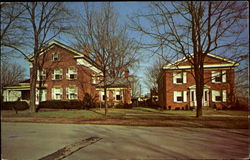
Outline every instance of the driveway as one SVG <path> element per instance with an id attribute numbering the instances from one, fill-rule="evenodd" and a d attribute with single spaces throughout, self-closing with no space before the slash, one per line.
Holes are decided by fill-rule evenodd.
<path id="1" fill-rule="evenodd" d="M 98 137 L 103 138 L 97 142 L 83 148 L 64 158 L 66 160 L 87 159 L 85 160 L 100 159 L 104 160 L 113 159 L 193 159 L 221 159 L 248 158 L 248 129 L 211 129 L 207 128 L 167 127 L 151 127 L 121 126 L 103 125 L 61 124 L 26 123 L 12 123 L 2 122 L 1 129 L 1 142 L 2 158 L 10 160 L 35 160 L 46 156 L 68 145 L 70 145 L 91 137 Z"/>

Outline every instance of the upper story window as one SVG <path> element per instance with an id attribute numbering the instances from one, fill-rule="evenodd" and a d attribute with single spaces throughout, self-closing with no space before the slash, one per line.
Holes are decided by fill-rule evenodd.
<path id="1" fill-rule="evenodd" d="M 174 102 L 180 103 L 185 102 L 187 102 L 187 91 L 174 91 Z"/>
<path id="2" fill-rule="evenodd" d="M 76 67 L 69 67 L 67 71 L 66 77 L 68 80 L 72 80 L 77 79 L 77 71 Z"/>
<path id="3" fill-rule="evenodd" d="M 68 87 L 66 89 L 66 93 L 67 99 L 72 100 L 73 100 L 77 99 L 78 91 L 77 92 L 77 87 L 73 86 Z"/>
<path id="4" fill-rule="evenodd" d="M 173 84 L 182 84 L 187 83 L 187 72 L 173 72 Z"/>
<path id="5" fill-rule="evenodd" d="M 44 69 L 40 70 L 37 70 L 37 80 L 40 81 L 45 81 L 46 79 L 46 70 Z"/>
<path id="6" fill-rule="evenodd" d="M 56 52 L 52 54 L 52 61 L 54 61 L 55 62 L 61 60 L 59 58 L 59 54 L 60 53 Z"/>
<path id="7" fill-rule="evenodd" d="M 212 102 L 226 102 L 227 96 L 227 91 L 225 90 L 212 90 Z"/>
<path id="8" fill-rule="evenodd" d="M 53 70 L 52 76 L 52 80 L 61 80 L 62 78 L 63 72 L 62 68 L 57 68 Z"/>
<path id="9" fill-rule="evenodd" d="M 55 100 L 61 100 L 62 98 L 63 93 L 63 89 L 60 87 L 53 87 L 52 90 L 52 99 Z"/>
<path id="10" fill-rule="evenodd" d="M 224 71 L 213 71 L 211 72 L 212 76 L 211 75 L 212 81 L 212 83 L 221 83 L 226 82 L 226 70 L 222 70 Z"/>

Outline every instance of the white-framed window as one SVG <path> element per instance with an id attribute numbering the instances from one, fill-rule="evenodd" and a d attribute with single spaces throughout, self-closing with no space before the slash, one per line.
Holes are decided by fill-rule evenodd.
<path id="1" fill-rule="evenodd" d="M 59 54 L 60 53 L 56 52 L 52 54 L 52 61 L 55 62 L 59 61 L 60 59 L 59 60 L 60 56 L 59 58 Z"/>
<path id="2" fill-rule="evenodd" d="M 62 68 L 57 68 L 53 70 L 52 76 L 52 80 L 62 80 L 63 70 Z"/>
<path id="3" fill-rule="evenodd" d="M 187 72 L 173 72 L 173 84 L 183 84 L 187 83 Z"/>
<path id="4" fill-rule="evenodd" d="M 113 91 L 114 100 L 117 101 L 121 101 L 122 99 L 122 91 L 114 90 L 116 91 Z"/>
<path id="5" fill-rule="evenodd" d="M 187 91 L 174 91 L 174 102 L 178 103 L 187 102 Z"/>
<path id="6" fill-rule="evenodd" d="M 227 100 L 227 91 L 225 90 L 212 90 L 212 102 L 226 102 Z"/>
<path id="7" fill-rule="evenodd" d="M 78 98 L 78 91 L 77 87 L 73 86 L 68 87 L 66 89 L 66 93 L 67 99 L 72 100 L 74 100 Z"/>
<path id="8" fill-rule="evenodd" d="M 226 82 L 226 70 L 221 70 L 223 71 L 212 71 L 211 73 L 212 83 L 222 83 Z"/>
<path id="9" fill-rule="evenodd" d="M 100 97 L 101 101 L 105 101 L 105 98 L 104 91 L 100 91 Z M 108 94 L 109 96 L 108 92 L 109 91 L 106 92 L 107 96 L 107 101 L 109 98 L 109 97 Z"/>
<path id="10" fill-rule="evenodd" d="M 52 99 L 55 100 L 61 100 L 62 98 L 63 93 L 63 89 L 60 87 L 53 87 L 52 90 Z"/>
<path id="11" fill-rule="evenodd" d="M 37 80 L 40 81 L 45 81 L 46 79 L 46 70 L 44 69 L 40 70 L 37 70 Z"/>
<path id="12" fill-rule="evenodd" d="M 41 103 L 42 101 L 46 101 L 47 97 L 47 90 L 46 89 L 42 89 L 40 90 L 36 89 L 36 100 L 38 103 L 39 100 L 39 96 L 40 98 Z"/>
<path id="13" fill-rule="evenodd" d="M 77 71 L 76 67 L 70 67 L 67 69 L 66 78 L 69 80 L 73 80 L 77 79 Z"/>

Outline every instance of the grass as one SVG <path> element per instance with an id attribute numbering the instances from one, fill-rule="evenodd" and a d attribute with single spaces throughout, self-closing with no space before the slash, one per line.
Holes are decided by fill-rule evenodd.
<path id="1" fill-rule="evenodd" d="M 95 109 L 87 110 L 58 110 L 40 111 L 37 113 L 29 113 L 29 111 L 19 111 L 16 115 L 14 111 L 2 111 L 2 116 L 7 117 L 59 117 L 74 118 L 78 117 L 95 119 L 93 118 L 100 118 L 104 117 L 105 112 L 104 108 L 100 109 L 96 108 Z M 119 118 L 124 117 L 127 115 L 131 115 L 136 116 L 136 114 L 141 115 L 146 115 L 148 114 L 158 116 L 158 115 L 162 115 L 183 116 L 181 117 L 189 116 L 193 117 L 196 115 L 196 111 L 177 110 L 167 110 L 161 111 L 156 109 L 150 108 L 139 107 L 135 107 L 132 109 L 121 109 L 109 108 L 108 111 L 108 117 L 115 118 Z M 248 112 L 246 111 L 239 111 L 221 110 L 217 110 L 209 109 L 207 110 L 203 110 L 203 116 L 215 117 L 218 116 L 224 117 L 243 116 L 248 116 Z"/>
<path id="2" fill-rule="evenodd" d="M 47 111 L 45 112 L 43 111 L 35 113 L 31 113 L 27 111 L 23 111 L 18 113 L 19 114 L 11 113 L 6 113 L 2 112 L 2 115 L 5 117 L 61 117 L 74 118 L 78 117 L 87 118 L 99 118 L 103 117 L 102 115 L 89 110 L 58 110 L 56 111 Z"/>
<path id="3" fill-rule="evenodd" d="M 29 113 L 29 111 L 19 111 L 17 115 L 14 111 L 1 111 L 1 120 L 4 122 L 19 122 L 52 123 L 91 124 L 100 124 L 117 125 L 140 126 L 157 126 L 180 127 L 188 127 L 223 128 L 239 128 L 244 129 L 248 127 L 248 112 L 244 111 L 235 111 L 221 110 L 217 111 L 212 109 L 207 110 L 203 110 L 203 115 L 200 119 L 195 117 L 195 111 L 175 110 L 169 110 L 161 111 L 156 109 L 150 108 L 137 107 L 132 109 L 119 109 L 109 108 L 107 118 L 104 114 L 104 109 L 78 110 L 42 110 L 37 113 Z"/>

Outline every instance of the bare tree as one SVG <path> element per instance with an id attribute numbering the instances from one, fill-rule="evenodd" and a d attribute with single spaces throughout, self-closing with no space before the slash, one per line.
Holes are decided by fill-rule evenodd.
<path id="1" fill-rule="evenodd" d="M 23 21 L 21 21 L 21 17 L 24 13 L 26 8 L 22 7 L 21 3 L 13 2 L 1 2 L 0 6 L 1 10 L 1 35 L 0 39 L 1 45 L 1 56 L 2 60 L 6 60 L 9 57 L 14 55 L 15 51 L 12 46 L 18 47 L 22 47 L 24 44 L 23 40 L 25 39 L 25 34 L 24 36 L 25 29 Z"/>
<path id="2" fill-rule="evenodd" d="M 17 64 L 13 64 L 8 62 L 3 62 L 1 65 L 1 85 L 4 87 L 5 86 L 18 84 L 18 82 L 22 81 L 20 80 L 24 80 L 25 74 L 25 68 L 24 68 L 21 66 Z"/>
<path id="3" fill-rule="evenodd" d="M 13 64 L 6 61 L 2 61 L 1 66 L 1 86 L 0 90 L 1 96 L 2 99 L 3 92 L 3 88 L 6 86 L 15 85 L 19 82 L 23 80 L 24 80 L 25 74 L 25 68 L 17 64 Z"/>
<path id="4" fill-rule="evenodd" d="M 63 32 L 68 31 L 69 27 L 67 27 L 67 23 L 70 19 L 69 12 L 65 7 L 64 3 L 58 2 L 21 2 L 23 3 L 18 3 L 19 7 L 18 7 L 21 11 L 19 16 L 18 14 L 18 19 L 23 22 L 21 26 L 25 31 L 25 40 L 24 40 L 26 48 L 22 48 L 18 45 L 14 44 L 6 45 L 6 47 L 13 49 L 18 52 L 26 58 L 32 65 L 31 85 L 30 98 L 30 104 L 31 112 L 35 112 L 35 97 L 37 78 L 37 71 L 41 68 L 39 65 L 39 56 L 42 54 L 41 49 L 44 48 L 46 43 L 56 37 Z M 13 33 L 18 33 L 21 28 L 13 24 Z M 33 56 L 30 58 L 27 54 L 27 49 L 29 49 L 32 48 L 33 52 Z M 11 5 L 8 6 L 11 7 L 3 12 L 7 15 L 9 10 L 12 11 Z M 3 34 L 3 37 L 0 38 L 4 40 L 7 36 Z M 11 23 L 16 25 L 16 22 Z M 17 41 L 20 42 L 21 40 Z M 2 31 L 1 34 L 2 37 Z"/>
<path id="5" fill-rule="evenodd" d="M 247 28 L 248 8 L 248 2 L 226 1 L 217 1 L 197 2 L 191 1 L 189 2 L 154 2 L 150 3 L 150 9 L 148 13 L 142 14 L 138 14 L 131 19 L 133 29 L 141 33 L 152 40 L 147 43 L 142 44 L 144 47 L 151 48 L 156 52 L 163 47 L 171 50 L 172 54 L 168 54 L 168 56 L 177 57 L 185 57 L 193 67 L 193 76 L 195 80 L 196 86 L 197 109 L 196 116 L 198 117 L 202 116 L 202 102 L 204 82 L 204 60 L 208 53 L 213 52 L 218 53 L 216 54 L 229 53 L 225 56 L 231 56 L 234 60 L 238 60 L 237 58 L 246 52 L 240 52 L 239 47 L 244 47 L 248 46 Z M 141 22 L 142 19 L 150 24 L 144 27 Z M 233 49 L 238 54 L 233 54 Z"/>
<path id="6" fill-rule="evenodd" d="M 145 83 L 149 90 L 151 89 L 155 89 L 159 88 L 156 86 L 158 86 L 157 82 L 158 76 L 160 73 L 163 66 L 166 65 L 167 62 L 163 59 L 162 58 L 158 58 L 152 65 L 152 66 L 147 67 L 146 71 L 145 72 L 146 77 L 145 82 Z"/>
<path id="7" fill-rule="evenodd" d="M 80 24 L 73 31 L 73 35 L 76 41 L 76 45 L 82 48 L 83 44 L 88 44 L 90 52 L 90 57 L 95 58 L 99 68 L 101 71 L 101 79 L 99 83 L 104 89 L 105 102 L 105 116 L 107 113 L 107 88 L 110 86 L 120 78 L 126 69 L 132 67 L 137 60 L 136 56 L 137 49 L 137 45 L 134 40 L 132 40 L 128 37 L 127 32 L 126 26 L 119 25 L 118 20 L 117 14 L 111 4 L 112 3 L 103 3 L 100 9 L 94 8 L 88 3 L 84 3 L 84 12 L 80 20 L 79 19 Z"/>

